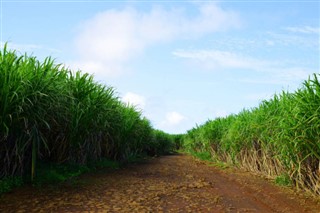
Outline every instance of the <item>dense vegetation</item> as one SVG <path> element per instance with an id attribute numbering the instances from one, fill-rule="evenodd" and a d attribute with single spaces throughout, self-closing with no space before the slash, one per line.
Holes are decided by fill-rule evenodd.
<path id="1" fill-rule="evenodd" d="M 117 97 L 114 89 L 95 82 L 92 76 L 72 71 L 54 62 L 50 57 L 41 62 L 34 58 L 26 55 L 20 56 L 14 51 L 8 51 L 6 47 L 0 51 L 0 193 L 22 183 L 23 177 L 38 180 L 55 177 L 61 180 L 106 164 L 114 166 L 114 162 L 126 162 L 137 156 L 148 155 L 160 155 L 181 147 L 202 157 L 238 166 L 267 176 L 285 184 L 292 184 L 311 191 L 316 194 L 320 194 L 320 91 L 319 74 L 315 74 L 303 83 L 302 87 L 293 93 L 283 92 L 266 101 L 261 102 L 258 107 L 244 110 L 238 114 L 207 121 L 206 123 L 190 130 L 184 135 L 169 135 L 159 130 L 153 129 L 150 123 L 135 107 L 125 104 Z"/>
<path id="2" fill-rule="evenodd" d="M 204 153 L 208 153 L 212 159 L 236 165 L 251 171 L 259 173 L 275 179 L 279 182 L 296 185 L 297 187 L 309 190 L 316 194 L 320 194 L 320 84 L 318 78 L 320 74 L 315 74 L 304 82 L 300 89 L 293 93 L 286 92 L 276 95 L 270 100 L 262 101 L 258 107 L 248 110 L 243 110 L 239 114 L 208 121 L 204 124 L 188 131 L 184 138 L 184 148 L 192 152 Z"/>
<path id="3" fill-rule="evenodd" d="M 174 148 L 173 138 L 164 132 L 153 129 L 149 121 L 141 116 L 141 112 L 134 107 L 123 103 L 116 95 L 114 89 L 100 84 L 94 81 L 93 77 L 87 74 L 83 74 L 79 71 L 74 72 L 60 65 L 56 65 L 51 58 L 47 58 L 41 63 L 36 58 L 25 55 L 20 56 L 14 51 L 10 51 L 5 47 L 0 53 L 0 182 L 9 178 L 14 186 L 16 178 L 27 175 L 33 179 L 36 175 L 37 164 L 44 162 L 58 165 L 68 163 L 79 165 L 85 165 L 105 159 L 123 162 L 135 156 L 145 154 L 154 155 L 168 152 Z"/>

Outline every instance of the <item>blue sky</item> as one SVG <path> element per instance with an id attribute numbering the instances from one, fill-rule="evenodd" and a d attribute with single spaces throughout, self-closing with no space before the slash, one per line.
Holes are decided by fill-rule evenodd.
<path id="1" fill-rule="evenodd" d="M 42 61 L 47 55 L 55 58 L 57 63 L 62 63 L 75 70 L 79 69 L 94 74 L 96 81 L 114 87 L 123 101 L 136 105 L 152 123 L 154 127 L 170 133 L 182 133 L 198 124 L 202 124 L 207 120 L 239 112 L 243 109 L 257 106 L 261 100 L 270 98 L 274 94 L 283 90 L 294 91 L 313 73 L 319 73 L 320 65 L 320 1 L 168 1 L 53 1 L 1 0 L 1 45 L 8 41 L 8 46 L 22 53 L 32 54 Z"/>

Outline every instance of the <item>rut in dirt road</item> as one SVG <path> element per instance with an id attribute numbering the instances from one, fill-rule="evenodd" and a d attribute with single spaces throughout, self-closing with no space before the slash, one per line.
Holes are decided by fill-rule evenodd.
<path id="1" fill-rule="evenodd" d="M 65 183 L 55 187 L 38 189 L 30 187 L 20 188 L 3 196 L 0 201 L 0 212 L 140 212 L 260 212 L 320 212 L 320 204 L 318 200 L 293 193 L 289 190 L 274 185 L 261 178 L 239 171 L 232 169 L 221 170 L 184 155 L 171 155 L 148 160 L 144 163 L 134 164 L 122 169 L 83 175 L 77 179 L 76 184 Z"/>

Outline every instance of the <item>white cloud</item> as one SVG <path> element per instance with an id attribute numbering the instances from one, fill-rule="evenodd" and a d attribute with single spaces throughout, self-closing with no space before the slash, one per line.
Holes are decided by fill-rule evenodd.
<path id="1" fill-rule="evenodd" d="M 122 101 L 131 105 L 136 106 L 142 109 L 144 109 L 146 105 L 146 98 L 140 95 L 130 92 L 127 93 L 123 96 Z"/>
<path id="2" fill-rule="evenodd" d="M 155 124 L 156 128 L 161 129 L 167 132 L 173 132 L 178 133 L 176 132 L 181 132 L 180 128 L 184 127 L 185 122 L 183 121 L 188 121 L 188 119 L 183 115 L 175 111 L 171 111 L 171 112 L 166 113 L 164 119 L 161 121 Z"/>
<path id="3" fill-rule="evenodd" d="M 177 125 L 181 123 L 182 121 L 186 119 L 184 116 L 177 112 L 170 112 L 166 114 L 166 124 L 173 125 Z"/>
<path id="4" fill-rule="evenodd" d="M 201 35 L 218 31 L 222 31 L 226 30 L 230 28 L 237 28 L 241 26 L 240 18 L 235 12 L 231 11 L 224 10 L 215 4 L 203 4 L 205 5 L 200 5 L 199 10 L 200 14 L 193 19 L 185 20 L 181 23 L 180 27 L 182 32 L 186 34 Z M 175 26 L 179 28 L 179 25 Z"/>
<path id="5" fill-rule="evenodd" d="M 88 59 L 100 61 L 108 60 L 109 61 L 121 61 L 130 56 L 131 50 L 138 51 L 141 47 L 141 46 L 134 32 L 136 25 L 136 11 L 131 9 L 127 9 L 122 11 L 110 10 L 99 14 L 83 23 L 81 27 L 80 32 L 76 39 L 76 46 L 81 57 Z"/>
<path id="6" fill-rule="evenodd" d="M 120 68 L 116 72 L 122 69 L 126 62 L 142 53 L 144 49 L 153 45 L 178 39 L 185 38 L 199 37 L 210 33 L 240 26 L 240 20 L 237 14 L 231 11 L 224 10 L 214 3 L 210 4 L 203 4 L 197 5 L 197 14 L 192 17 L 188 16 L 184 9 L 178 8 L 165 9 L 161 7 L 154 7 L 148 11 L 139 11 L 133 8 L 126 8 L 122 10 L 108 10 L 100 13 L 80 25 L 78 30 L 78 34 L 75 39 L 75 46 L 80 57 L 72 63 L 76 64 L 79 68 L 84 70 L 88 65 L 91 69 L 90 72 L 101 73 L 106 69 L 116 67 Z"/>

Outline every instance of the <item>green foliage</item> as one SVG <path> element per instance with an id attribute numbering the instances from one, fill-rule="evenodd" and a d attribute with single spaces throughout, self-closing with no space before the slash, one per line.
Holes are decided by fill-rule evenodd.
<path id="1" fill-rule="evenodd" d="M 168 134 L 160 130 L 153 130 L 152 134 L 152 138 L 149 144 L 149 148 L 147 150 L 147 154 L 152 155 L 157 155 L 168 154 L 174 150 L 175 150 L 176 145 L 175 142 L 175 136 Z"/>
<path id="2" fill-rule="evenodd" d="M 95 171 L 100 169 L 109 168 L 115 169 L 120 167 L 119 162 L 106 159 L 102 159 L 98 161 L 87 162 L 89 163 L 86 165 L 82 165 L 74 163 L 70 163 L 58 164 L 50 162 L 39 162 L 37 168 L 38 173 L 33 183 L 35 185 L 40 186 L 44 184 L 56 184 L 80 175 L 84 173 L 89 172 Z"/>
<path id="3" fill-rule="evenodd" d="M 292 183 L 290 177 L 287 175 L 280 175 L 275 178 L 275 182 L 277 185 L 284 186 L 288 186 L 292 185 Z"/>
<path id="4" fill-rule="evenodd" d="M 190 154 L 199 159 L 203 161 L 212 161 L 212 157 L 210 152 L 190 152 Z"/>
<path id="5" fill-rule="evenodd" d="M 57 183 L 62 182 L 73 177 L 79 176 L 82 173 L 90 171 L 89 167 L 77 164 L 72 163 L 58 164 L 46 162 L 39 162 L 37 166 L 37 175 L 34 180 L 32 184 L 40 186 L 44 184 L 53 184 Z"/>
<path id="6" fill-rule="evenodd" d="M 74 72 L 60 65 L 56 65 L 51 58 L 46 58 L 43 62 L 39 62 L 35 57 L 23 56 L 18 56 L 15 51 L 8 51 L 6 45 L 0 53 L 0 179 L 8 177 L 31 175 L 31 180 L 40 178 L 61 180 L 68 176 L 76 175 L 83 170 L 70 171 L 65 175 L 58 167 L 50 168 L 46 175 L 42 174 L 37 174 L 39 166 L 37 164 L 44 162 L 60 165 L 67 164 L 73 164 L 86 167 L 92 162 L 98 162 L 102 159 L 107 159 L 124 162 L 133 156 L 138 156 L 145 153 L 154 154 L 166 153 L 174 148 L 172 140 L 169 136 L 161 133 L 153 129 L 149 121 L 141 116 L 141 112 L 130 106 L 123 104 L 115 94 L 114 89 L 100 84 L 94 81 L 93 77 L 80 71 Z"/>
<path id="7" fill-rule="evenodd" d="M 16 187 L 21 186 L 23 184 L 23 180 L 22 177 L 11 177 L 9 178 L 5 178 L 1 180 L 0 181 L 0 195 L 11 190 Z"/>
<path id="8" fill-rule="evenodd" d="M 320 194 L 320 189 L 318 184 L 320 180 L 319 166 L 320 162 L 320 86 L 318 78 L 320 74 L 314 74 L 312 79 L 310 78 L 303 83 L 302 87 L 293 93 L 283 92 L 269 100 L 262 101 L 258 107 L 247 110 L 243 110 L 239 114 L 207 121 L 205 124 L 189 130 L 183 138 L 183 146 L 185 150 L 199 152 L 210 152 L 213 159 L 233 164 L 238 165 L 249 170 L 257 172 L 284 182 L 288 179 L 297 186 L 303 188 L 313 191 L 315 193 Z M 286 174 L 285 178 L 283 178 L 283 174 Z"/>

